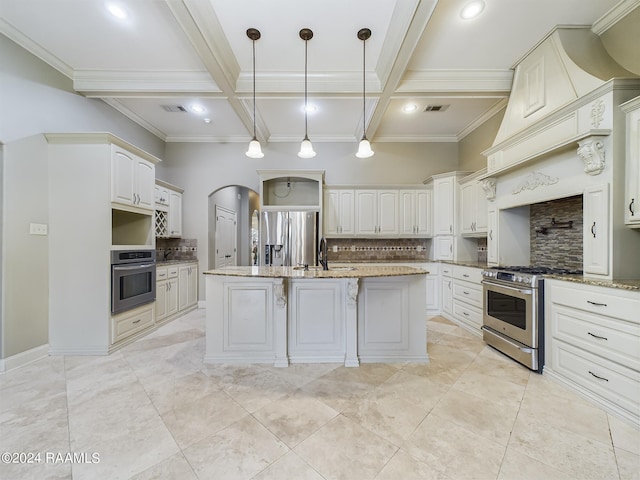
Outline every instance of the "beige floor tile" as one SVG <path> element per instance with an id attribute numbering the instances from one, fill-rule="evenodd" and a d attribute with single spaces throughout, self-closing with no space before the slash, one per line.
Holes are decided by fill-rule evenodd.
<path id="1" fill-rule="evenodd" d="M 248 416 L 223 430 L 198 442 L 183 451 L 185 457 L 192 467 L 199 479 L 250 479 L 262 471 L 290 450 L 253 417 Z"/>
<path id="2" fill-rule="evenodd" d="M 640 456 L 620 449 L 615 449 L 615 453 L 617 461 L 620 476 L 620 480 L 640 480 Z"/>
<path id="3" fill-rule="evenodd" d="M 327 405 L 337 412 L 341 412 L 350 407 L 355 403 L 367 397 L 375 387 L 369 384 L 336 380 L 323 376 L 303 386 L 300 390 L 304 393 L 311 396 Z"/>
<path id="4" fill-rule="evenodd" d="M 224 392 L 220 391 L 215 391 L 207 395 L 190 401 L 186 401 L 161 414 L 162 420 L 169 430 L 179 447 L 183 449 L 221 430 L 248 415 L 247 411 L 239 405 Z"/>
<path id="5" fill-rule="evenodd" d="M 452 385 L 459 377 L 471 364 L 476 356 L 474 352 L 466 352 L 448 345 L 432 344 L 428 350 L 428 353 L 431 360 L 429 364 L 410 364 L 403 367 L 404 371 L 425 377 L 435 382 L 447 385 Z"/>
<path id="6" fill-rule="evenodd" d="M 483 398 L 492 403 L 496 402 L 519 403 L 522 401 L 526 386 L 493 376 L 466 369 L 451 388 Z"/>
<path id="7" fill-rule="evenodd" d="M 323 403 L 299 391 L 269 404 L 252 415 L 291 449 L 322 427 L 339 413 Z"/>
<path id="8" fill-rule="evenodd" d="M 445 333 L 441 334 L 435 343 L 448 346 L 454 348 L 462 349 L 466 352 L 480 353 L 486 346 L 482 341 L 483 340 L 470 336 L 462 336 L 452 332 L 453 333 Z M 467 332 L 457 327 L 463 332 Z"/>
<path id="9" fill-rule="evenodd" d="M 324 478 L 309 465 L 305 462 L 294 452 L 290 451 L 257 475 L 251 479 L 254 480 L 324 480 Z"/>
<path id="10" fill-rule="evenodd" d="M 432 469 L 453 479 L 495 480 L 497 477 L 505 450 L 505 447 L 457 424 L 431 413 L 410 437 L 401 449 L 417 460 L 426 464 Z"/>
<path id="11" fill-rule="evenodd" d="M 231 397 L 249 412 L 252 413 L 267 405 L 292 393 L 296 390 L 296 385 L 270 369 L 260 368 L 252 372 L 246 371 L 240 376 L 235 376 L 231 379 L 224 377 L 221 382 L 222 389 Z"/>
<path id="12" fill-rule="evenodd" d="M 194 472 L 182 453 L 178 453 L 138 474 L 133 476 L 130 480 L 163 480 L 168 479 L 191 480 L 198 480 Z"/>
<path id="13" fill-rule="evenodd" d="M 520 414 L 517 419 L 513 433 L 509 443 L 509 447 L 565 473 L 572 478 L 584 480 L 616 479 L 618 475 L 616 461 L 613 450 L 602 443 L 589 438 L 566 430 L 553 424 L 545 423 L 542 418 L 525 416 Z"/>
<path id="14" fill-rule="evenodd" d="M 186 403 L 194 401 L 221 390 L 221 386 L 217 379 L 208 376 L 201 372 L 198 372 L 177 378 L 170 378 L 163 382 L 155 383 L 146 387 L 145 390 L 156 408 L 161 414 L 180 407 Z"/>
<path id="15" fill-rule="evenodd" d="M 296 447 L 294 451 L 326 479 L 355 479 L 362 480 L 373 479 L 398 449 L 395 446 L 344 416 L 340 414 L 321 429 Z"/>
<path id="16" fill-rule="evenodd" d="M 343 367 L 343 364 L 327 364 L 320 363 L 316 364 L 290 364 L 287 368 L 269 367 L 263 367 L 266 369 L 280 376 L 297 388 L 299 388 L 324 375 L 338 368 Z"/>
<path id="17" fill-rule="evenodd" d="M 551 467 L 516 450 L 508 447 L 498 476 L 498 480 L 569 480 L 566 473 Z M 578 480 L 576 477 L 571 480 Z"/>
<path id="18" fill-rule="evenodd" d="M 614 447 L 617 449 L 621 449 L 640 456 L 640 429 L 637 428 L 609 414 L 608 416 L 611 435 Z"/>
<path id="19" fill-rule="evenodd" d="M 450 480 L 447 476 L 442 473 L 435 470 L 430 466 L 415 459 L 401 449 L 393 457 L 385 466 L 375 480 Z"/>
<path id="20" fill-rule="evenodd" d="M 433 319 L 430 319 L 427 323 L 427 333 L 431 331 L 435 332 L 444 333 L 450 333 L 454 331 L 458 327 L 454 324 L 450 322 L 446 321 L 444 322 Z"/>
<path id="21" fill-rule="evenodd" d="M 478 373 L 488 375 L 520 385 L 527 385 L 530 376 L 538 375 L 517 362 L 500 354 L 494 354 L 491 347 L 485 347 L 475 358 L 468 370 L 471 373 Z"/>
<path id="22" fill-rule="evenodd" d="M 503 400 L 489 401 L 485 398 L 463 392 L 452 388 L 441 400 L 433 410 L 432 414 L 447 420 L 471 431 L 491 441 L 506 446 L 509 440 L 511 433 L 520 405 L 518 401 L 509 401 Z"/>
<path id="23" fill-rule="evenodd" d="M 42 463 L 27 464 L 23 463 L 0 464 L 0 477 L 4 480 L 72 480 L 72 467 L 70 463 L 47 463 L 43 461 Z"/>

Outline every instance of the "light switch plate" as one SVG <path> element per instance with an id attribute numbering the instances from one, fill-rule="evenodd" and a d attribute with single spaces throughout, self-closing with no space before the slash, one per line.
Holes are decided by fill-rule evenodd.
<path id="1" fill-rule="evenodd" d="M 30 226 L 30 232 L 28 232 L 32 235 L 45 235 L 45 237 L 48 233 L 48 228 L 47 224 L 41 224 L 31 223 Z"/>

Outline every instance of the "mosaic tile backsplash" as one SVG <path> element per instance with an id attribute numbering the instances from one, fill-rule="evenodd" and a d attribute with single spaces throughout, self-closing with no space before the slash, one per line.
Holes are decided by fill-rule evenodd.
<path id="1" fill-rule="evenodd" d="M 348 239 L 328 238 L 327 242 L 328 250 L 328 261 L 334 262 L 428 262 L 429 239 Z"/>
<path id="2" fill-rule="evenodd" d="M 582 195 L 530 205 L 530 240 L 531 244 L 530 259 L 530 264 L 536 266 L 582 270 L 583 266 L 583 206 Z M 553 228 L 553 218 L 557 224 L 572 221 L 572 228 Z M 541 227 L 547 227 L 547 233 L 540 233 Z"/>
<path id="3" fill-rule="evenodd" d="M 173 238 L 156 238 L 156 257 L 158 262 L 166 260 L 193 261 L 197 260 L 197 239 Z"/>

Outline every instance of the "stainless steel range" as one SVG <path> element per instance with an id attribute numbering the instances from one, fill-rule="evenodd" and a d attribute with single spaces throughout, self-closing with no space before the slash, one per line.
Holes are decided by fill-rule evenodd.
<path id="1" fill-rule="evenodd" d="M 583 272 L 541 267 L 499 267 L 483 271 L 483 338 L 485 342 L 533 370 L 542 373 L 544 362 L 544 275 L 555 274 L 578 274 Z"/>

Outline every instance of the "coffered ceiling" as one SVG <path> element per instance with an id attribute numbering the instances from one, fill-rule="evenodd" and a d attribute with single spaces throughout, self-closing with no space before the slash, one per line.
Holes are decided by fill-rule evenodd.
<path id="1" fill-rule="evenodd" d="M 304 42 L 298 35 L 300 28 L 312 28 L 314 35 L 308 43 L 308 99 L 317 109 L 308 116 L 309 137 L 315 142 L 357 142 L 363 133 L 363 45 L 356 32 L 365 26 L 373 32 L 366 44 L 366 101 L 364 105 L 368 137 L 374 142 L 395 141 L 419 142 L 459 140 L 504 106 L 510 90 L 513 66 L 556 25 L 591 25 L 621 2 L 617 0 L 484 0 L 485 9 L 476 19 L 462 20 L 460 10 L 471 0 L 54 0 L 0 0 L 0 31 L 73 80 L 73 88 L 86 97 L 100 98 L 166 141 L 248 142 L 253 132 L 252 45 L 245 30 L 256 27 L 263 35 L 256 42 L 256 119 L 258 138 L 263 142 L 300 141 L 304 135 Z M 123 21 L 113 16 L 106 8 L 113 2 L 128 15 Z M 412 114 L 402 112 L 407 103 L 418 106 Z M 443 106 L 439 111 L 424 112 L 427 106 Z M 197 114 L 190 109 L 197 104 L 205 110 Z"/>

